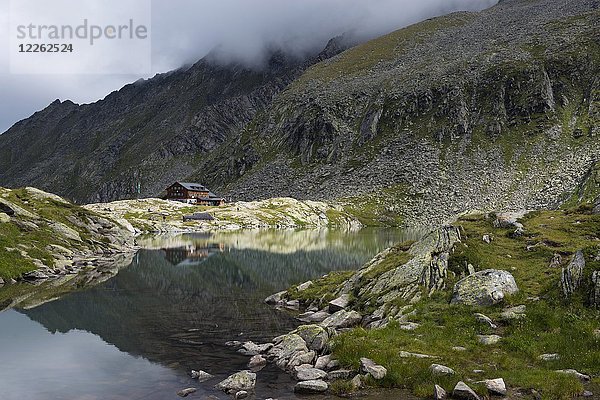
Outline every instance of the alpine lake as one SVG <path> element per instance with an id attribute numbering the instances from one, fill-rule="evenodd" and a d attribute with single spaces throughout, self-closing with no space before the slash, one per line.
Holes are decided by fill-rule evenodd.
<path id="1" fill-rule="evenodd" d="M 99 283 L 80 285 L 65 293 L 33 303 L 13 301 L 0 312 L 0 400 L 99 400 L 178 399 L 177 392 L 188 387 L 198 388 L 189 399 L 226 399 L 231 397 L 214 388 L 215 384 L 234 372 L 246 369 L 249 358 L 225 344 L 229 341 L 264 343 L 301 325 L 294 312 L 277 309 L 264 303 L 264 297 L 332 271 L 356 269 L 384 249 L 400 241 L 420 239 L 424 231 L 414 230 L 368 228 L 356 231 L 328 230 L 259 230 L 144 237 L 137 240 L 142 247 L 129 263 Z M 257 374 L 257 385 L 252 398 L 301 399 L 293 393 L 294 379 L 270 363 Z M 189 376 L 192 369 L 210 372 L 215 378 L 201 383 Z M 383 391 L 370 393 L 366 399 L 388 399 L 391 393 Z M 394 392 L 393 398 L 411 398 L 400 392 Z M 336 398 L 331 395 L 310 397 L 315 399 Z"/>

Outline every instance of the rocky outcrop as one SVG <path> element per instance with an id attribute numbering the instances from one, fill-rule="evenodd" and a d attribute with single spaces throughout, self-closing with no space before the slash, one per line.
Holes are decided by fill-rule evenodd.
<path id="1" fill-rule="evenodd" d="M 340 205 L 314 201 L 301 201 L 291 198 L 276 198 L 258 201 L 229 203 L 223 206 L 202 210 L 212 216 L 215 220 L 205 221 L 184 221 L 184 216 L 194 213 L 194 207 L 184 203 L 152 198 L 84 205 L 86 209 L 115 220 L 136 230 L 137 233 L 159 233 L 222 230 L 273 228 L 294 228 L 305 227 L 320 228 L 332 226 L 343 228 L 358 229 L 363 225 Z"/>
<path id="2" fill-rule="evenodd" d="M 0 257 L 14 261 L 16 266 L 9 271 L 0 270 L 0 277 L 17 279 L 38 284 L 42 281 L 55 280 L 85 272 L 90 282 L 108 279 L 118 271 L 121 255 L 130 259 L 137 249 L 132 231 L 112 218 L 103 216 L 72 204 L 60 197 L 34 188 L 26 188 L 13 190 L 0 188 L 0 204 L 5 216 L 0 222 L 3 233 L 3 246 L 0 250 Z"/>
<path id="3" fill-rule="evenodd" d="M 488 269 L 468 276 L 457 282 L 454 288 L 451 302 L 459 304 L 476 305 L 482 305 L 487 306 L 496 304 L 503 301 L 506 296 L 518 292 L 518 288 L 513 276 L 507 271 Z"/>
<path id="4" fill-rule="evenodd" d="M 585 265 L 585 259 L 582 251 L 578 250 L 574 255 L 569 263 L 561 272 L 561 281 L 560 283 L 562 291 L 565 297 L 570 297 L 580 286 L 582 282 Z"/>
<path id="5" fill-rule="evenodd" d="M 410 258 L 407 262 L 401 262 L 394 264 L 393 250 L 389 249 L 381 253 L 359 270 L 351 280 L 351 286 L 349 290 L 354 292 L 359 298 L 363 296 L 377 296 L 379 300 L 379 305 L 390 302 L 395 299 L 411 301 L 420 297 L 422 287 L 431 294 L 436 290 L 442 290 L 446 287 L 445 279 L 448 273 L 448 260 L 453 247 L 460 239 L 460 228 L 452 226 L 445 226 L 434 230 L 412 246 L 408 251 Z M 390 263 L 386 271 L 370 279 L 371 273 Z"/>

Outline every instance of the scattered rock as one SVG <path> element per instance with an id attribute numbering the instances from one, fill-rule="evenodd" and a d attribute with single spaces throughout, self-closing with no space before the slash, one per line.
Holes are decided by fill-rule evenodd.
<path id="1" fill-rule="evenodd" d="M 366 373 L 370 375 L 377 380 L 383 379 L 387 373 L 387 369 L 384 367 L 375 363 L 371 360 L 367 358 L 360 358 L 360 370 L 362 373 Z"/>
<path id="2" fill-rule="evenodd" d="M 562 269 L 561 276 L 561 286 L 564 296 L 568 298 L 578 289 L 581 284 L 583 276 L 583 272 L 585 265 L 585 259 L 582 251 L 578 250 L 574 255 L 569 263 L 566 267 Z"/>
<path id="3" fill-rule="evenodd" d="M 320 369 L 309 367 L 304 367 L 300 366 L 295 368 L 295 373 L 296 379 L 300 381 L 304 381 L 321 380 L 328 376 L 326 372 Z"/>
<path id="4" fill-rule="evenodd" d="M 330 371 L 339 368 L 340 364 L 340 363 L 338 360 L 332 359 L 327 365 L 325 369 L 328 371 Z"/>
<path id="5" fill-rule="evenodd" d="M 453 303 L 472 305 L 493 305 L 502 301 L 507 294 L 513 294 L 519 291 L 513 276 L 509 272 L 500 270 L 487 269 L 468 276 L 462 279 L 456 283 L 451 301 Z"/>
<path id="6" fill-rule="evenodd" d="M 353 379 L 352 377 L 351 383 L 354 390 L 361 389 L 363 386 L 363 380 L 361 375 L 356 375 Z"/>
<path id="7" fill-rule="evenodd" d="M 197 391 L 197 388 L 190 387 L 177 392 L 177 395 L 181 397 L 187 397 L 188 395 L 193 393 Z"/>
<path id="8" fill-rule="evenodd" d="M 312 364 L 316 357 L 315 351 L 300 351 L 294 354 L 287 362 L 287 364 L 285 360 L 279 360 L 275 362 L 280 368 L 285 369 L 286 367 L 289 369 L 305 364 Z"/>
<path id="9" fill-rule="evenodd" d="M 321 324 L 321 326 L 326 328 L 329 327 L 337 329 L 345 328 L 349 328 L 357 325 L 361 323 L 362 318 L 361 314 L 355 311 L 340 310 L 336 312 L 324 320 Z"/>
<path id="10" fill-rule="evenodd" d="M 299 310 L 300 305 L 299 300 L 291 300 L 284 303 L 284 307 L 291 310 Z"/>
<path id="11" fill-rule="evenodd" d="M 0 212 L 0 223 L 6 223 L 10 222 L 11 218 L 9 215 L 3 212 Z"/>
<path id="12" fill-rule="evenodd" d="M 485 243 L 490 244 L 492 240 L 492 237 L 488 234 L 484 234 L 486 235 L 483 235 L 482 239 Z"/>
<path id="13" fill-rule="evenodd" d="M 504 381 L 501 377 L 496 379 L 490 379 L 478 382 L 476 383 L 484 384 L 488 391 L 492 394 L 496 394 L 501 396 L 505 396 L 507 393 L 507 389 Z"/>
<path id="14" fill-rule="evenodd" d="M 250 360 L 248 364 L 248 368 L 252 369 L 252 370 L 263 367 L 267 364 L 267 360 L 261 355 L 254 355 Z"/>
<path id="15" fill-rule="evenodd" d="M 437 358 L 437 357 L 429 355 L 422 354 L 409 352 L 403 351 L 399 351 L 398 356 L 402 358 L 421 358 L 425 359 L 432 358 Z"/>
<path id="16" fill-rule="evenodd" d="M 402 323 L 399 327 L 401 330 L 412 331 L 417 329 L 420 325 L 420 324 L 412 322 L 408 322 L 406 323 Z"/>
<path id="17" fill-rule="evenodd" d="M 191 376 L 193 379 L 197 379 L 201 382 L 203 382 L 210 379 L 214 377 L 214 376 L 204 371 L 200 370 L 197 371 L 193 370 L 191 372 Z"/>
<path id="18" fill-rule="evenodd" d="M 438 364 L 431 364 L 430 368 L 429 368 L 432 374 L 439 376 L 452 375 L 456 374 L 454 370 L 446 366 Z"/>
<path id="19" fill-rule="evenodd" d="M 462 351 L 466 351 L 467 349 L 465 347 L 459 346 L 455 346 L 451 348 L 453 349 L 451 350 L 462 352 Z"/>
<path id="20" fill-rule="evenodd" d="M 434 400 L 443 400 L 447 399 L 447 394 L 445 390 L 440 386 L 438 385 L 434 385 L 434 389 L 433 396 Z"/>
<path id="21" fill-rule="evenodd" d="M 294 391 L 298 393 L 303 393 L 307 394 L 316 393 L 321 393 L 327 391 L 328 387 L 328 384 L 322 380 L 311 380 L 305 381 L 298 382 L 294 388 Z"/>
<path id="22" fill-rule="evenodd" d="M 493 322 L 490 318 L 483 314 L 479 313 L 475 313 L 474 315 L 477 320 L 478 321 L 484 323 L 488 325 L 493 329 L 497 329 L 497 325 L 493 323 Z"/>
<path id="23" fill-rule="evenodd" d="M 459 381 L 454 388 L 452 393 L 453 397 L 458 399 L 471 400 L 481 400 L 479 396 L 467 385 L 463 381 Z"/>
<path id="24" fill-rule="evenodd" d="M 238 392 L 244 390 L 253 390 L 255 386 L 256 382 L 256 374 L 249 371 L 241 371 L 230 376 L 216 385 L 216 388 L 230 394 Z"/>
<path id="25" fill-rule="evenodd" d="M 555 253 L 552 258 L 548 266 L 550 268 L 558 268 L 561 266 L 562 262 L 562 257 L 559 253 Z"/>
<path id="26" fill-rule="evenodd" d="M 307 281 L 297 286 L 297 290 L 300 291 L 304 291 L 310 287 L 313 283 L 312 281 Z"/>
<path id="27" fill-rule="evenodd" d="M 566 369 L 562 370 L 557 370 L 554 372 L 561 373 L 575 376 L 583 382 L 589 382 L 591 378 L 590 377 L 589 375 L 586 375 L 579 372 L 573 369 Z"/>
<path id="28" fill-rule="evenodd" d="M 553 361 L 558 360 L 560 359 L 560 355 L 556 353 L 551 353 L 553 354 L 543 354 L 537 357 L 541 360 L 544 361 Z"/>
<path id="29" fill-rule="evenodd" d="M 267 297 L 264 301 L 268 304 L 273 305 L 281 304 L 282 303 L 284 298 L 287 293 L 287 291 L 282 291 Z"/>
<path id="30" fill-rule="evenodd" d="M 331 315 L 328 312 L 324 311 L 318 311 L 316 312 L 309 312 L 299 315 L 298 318 L 299 319 L 304 322 L 315 323 L 319 323 L 323 321 L 328 317 Z"/>
<path id="31" fill-rule="evenodd" d="M 348 305 L 349 304 L 350 298 L 349 294 L 344 294 L 328 303 L 330 313 L 334 313 L 341 310 L 345 309 Z"/>
<path id="32" fill-rule="evenodd" d="M 314 366 L 315 368 L 325 370 L 332 359 L 332 356 L 330 355 L 325 355 L 317 358 L 317 359 Z"/>
<path id="33" fill-rule="evenodd" d="M 478 340 L 481 344 L 488 345 L 492 345 L 498 343 L 501 339 L 501 337 L 497 335 L 477 335 Z"/>
<path id="34" fill-rule="evenodd" d="M 583 392 L 582 397 L 587 398 L 592 398 L 594 396 L 593 392 L 587 390 Z"/>
<path id="35" fill-rule="evenodd" d="M 345 369 L 342 369 L 338 370 L 332 371 L 327 374 L 327 378 L 329 381 L 340 380 L 347 380 L 352 378 L 357 374 L 356 371 Z"/>
<path id="36" fill-rule="evenodd" d="M 526 306 L 524 305 L 518 305 L 520 306 L 511 307 L 504 310 L 500 315 L 500 319 L 504 321 L 517 320 L 525 318 L 526 316 L 525 311 L 526 313 Z"/>

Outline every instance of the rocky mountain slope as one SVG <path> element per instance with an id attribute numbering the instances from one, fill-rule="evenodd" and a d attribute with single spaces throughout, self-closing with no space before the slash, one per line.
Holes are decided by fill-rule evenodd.
<path id="1" fill-rule="evenodd" d="M 598 0 L 578 0 L 566 3 L 560 0 L 506 0 L 480 13 L 455 13 L 416 24 L 334 55 L 346 47 L 339 40 L 331 42 L 325 52 L 305 63 L 276 54 L 262 73 L 236 66 L 218 67 L 208 57 L 191 67 L 128 86 L 97 103 L 80 107 L 68 102 L 55 103 L 0 136 L 0 184 L 16 186 L 31 183 L 80 201 L 103 201 L 132 197 L 139 182 L 142 194 L 157 195 L 170 181 L 183 178 L 201 181 L 220 194 L 243 200 L 278 197 L 318 200 L 338 200 L 366 218 L 364 222 L 435 224 L 467 209 L 502 210 L 556 207 L 566 202 L 597 201 L 600 109 L 600 15 Z"/>
<path id="2" fill-rule="evenodd" d="M 213 153 L 194 177 L 214 186 L 227 181 L 225 193 L 237 197 L 284 195 L 300 198 L 341 198 L 361 208 L 375 209 L 380 214 L 400 214 L 407 223 L 428 223 L 443 221 L 452 214 L 469 209 L 520 209 L 557 206 L 567 199 L 597 168 L 600 140 L 600 14 L 598 0 L 579 0 L 567 3 L 557 0 L 506 0 L 481 13 L 456 13 L 422 22 L 348 50 L 307 70 L 243 133 L 242 140 Z"/>
<path id="3" fill-rule="evenodd" d="M 0 136 L 0 184 L 10 187 L 33 186 L 56 193 L 78 202 L 95 202 L 134 197 L 140 184 L 140 196 L 157 195 L 169 184 L 195 171 L 199 160 L 229 139 L 235 141 L 244 127 L 271 103 L 274 98 L 308 66 L 338 53 L 351 43 L 349 36 L 342 36 L 331 40 L 322 52 L 301 58 L 274 50 L 263 69 L 253 69 L 237 64 L 224 65 L 217 61 L 219 53 L 213 53 L 191 66 L 127 85 L 94 104 L 77 105 L 69 101 L 56 101 L 27 119 L 19 122 Z"/>

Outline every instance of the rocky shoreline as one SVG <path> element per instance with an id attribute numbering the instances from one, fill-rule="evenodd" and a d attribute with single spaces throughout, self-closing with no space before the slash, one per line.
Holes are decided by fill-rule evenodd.
<path id="1" fill-rule="evenodd" d="M 455 370 L 451 364 L 464 364 L 447 355 L 397 348 L 394 357 L 402 363 L 422 370 L 426 382 L 416 394 L 423 397 L 479 400 L 491 396 L 533 398 L 553 398 L 552 390 L 572 390 L 570 397 L 593 397 L 591 382 L 594 376 L 571 367 L 572 354 L 544 353 L 536 356 L 546 378 L 536 384 L 509 385 L 505 380 L 519 382 L 506 371 L 493 372 L 485 360 L 489 351 L 498 352 L 515 334 L 514 330 L 528 321 L 544 303 L 553 301 L 547 295 L 532 296 L 532 290 L 519 274 L 502 269 L 483 269 L 466 262 L 462 271 L 457 270 L 456 259 L 461 248 L 477 240 L 487 247 L 497 245 L 499 231 L 510 240 L 520 242 L 525 237 L 539 236 L 529 231 L 532 219 L 540 213 L 518 213 L 466 215 L 451 226 L 442 227 L 433 231 L 423 239 L 401 250 L 393 248 L 383 251 L 349 278 L 332 285 L 328 277 L 303 283 L 294 288 L 270 296 L 264 301 L 272 306 L 298 313 L 297 319 L 304 324 L 289 333 L 262 344 L 234 342 L 227 343 L 249 357 L 248 370 L 233 375 L 217 386 L 238 399 L 253 389 L 257 370 L 271 362 L 289 374 L 297 381 L 293 391 L 305 394 L 318 393 L 351 394 L 363 388 L 394 385 L 396 377 L 386 378 L 392 365 L 380 364 L 358 352 L 350 356 L 353 360 L 350 366 L 347 359 L 339 359 L 333 350 L 341 338 L 354 332 L 364 341 L 369 332 L 389 331 L 392 336 L 405 335 L 418 342 L 427 328 L 420 315 L 422 305 L 443 294 L 446 299 L 445 307 L 473 325 L 472 332 L 452 342 L 449 354 L 458 354 L 474 369 L 468 372 Z M 590 291 L 586 306 L 597 309 L 598 273 L 582 273 L 600 260 L 600 250 L 593 244 L 593 257 L 589 258 L 590 249 L 579 250 L 553 267 L 561 270 L 551 283 L 563 307 L 570 308 L 579 293 Z M 596 225 L 598 216 L 584 212 L 580 215 L 555 211 L 548 213 L 550 221 L 563 217 L 582 225 L 585 216 Z M 484 223 L 494 229 L 474 240 L 471 225 Z M 545 387 L 552 379 L 565 386 L 572 385 L 574 389 Z M 600 325 L 596 327 L 589 340 L 600 341 Z M 374 360 L 384 342 L 375 345 Z M 348 339 L 352 349 L 357 344 L 355 339 Z M 328 286 L 326 291 L 314 289 L 324 284 Z M 477 348 L 484 352 L 484 356 L 476 356 Z M 543 318 L 554 318 L 546 311 Z M 243 386 L 229 383 L 243 381 Z M 524 251 L 533 251 L 527 246 Z"/>

